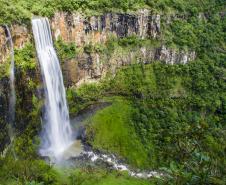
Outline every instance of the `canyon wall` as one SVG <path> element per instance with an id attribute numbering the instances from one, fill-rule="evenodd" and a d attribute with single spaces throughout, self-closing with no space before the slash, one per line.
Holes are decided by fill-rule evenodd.
<path id="1" fill-rule="evenodd" d="M 170 24 L 169 20 L 161 17 L 163 15 L 153 14 L 146 10 L 141 10 L 132 14 L 113 13 L 109 13 L 99 16 L 86 17 L 79 13 L 73 13 L 57 12 L 50 20 L 53 38 L 56 41 L 61 40 L 67 44 L 75 43 L 76 47 L 76 53 L 75 57 L 61 61 L 62 69 L 66 86 L 78 86 L 84 83 L 96 82 L 102 78 L 108 73 L 114 76 L 117 70 L 124 66 L 136 63 L 142 63 L 147 64 L 156 61 L 160 61 L 169 64 L 185 64 L 195 59 L 196 55 L 195 51 L 185 51 L 169 48 L 162 42 L 163 32 L 161 28 L 161 24 Z M 32 114 L 27 115 L 27 110 L 33 111 L 32 96 L 42 91 L 42 87 L 37 88 L 40 78 L 40 71 L 38 67 L 32 70 L 23 71 L 23 66 L 16 66 L 16 77 L 17 109 L 18 109 L 16 117 L 17 118 L 15 128 L 19 130 L 23 130 L 28 122 L 32 119 Z M 0 128 L 2 131 L 0 138 L 1 143 L 0 148 L 1 152 L 9 141 L 7 130 L 8 115 L 9 83 L 7 68 L 9 61 L 10 48 L 9 47 L 8 36 L 4 25 L 0 26 L 0 111 Z M 134 47 L 133 46 L 125 47 L 119 45 L 111 51 L 86 51 L 85 47 L 89 45 L 93 46 L 97 45 L 106 46 L 106 43 L 113 38 L 120 39 L 133 36 L 142 40 L 146 40 L 150 41 L 148 44 Z M 30 25 L 11 25 L 10 27 L 14 48 L 21 49 L 28 43 L 33 43 L 33 37 L 32 30 Z M 157 46 L 154 41 L 158 42 Z M 151 42 L 153 39 L 153 45 Z"/>
<path id="2" fill-rule="evenodd" d="M 100 16 L 96 16 L 88 17 L 84 16 L 80 13 L 73 13 L 57 12 L 50 20 L 54 40 L 61 40 L 65 43 L 74 43 L 79 51 L 75 58 L 62 61 L 62 67 L 66 84 L 68 86 L 75 85 L 77 86 L 83 83 L 97 81 L 102 78 L 108 71 L 114 75 L 117 69 L 124 65 L 128 65 L 134 62 L 138 62 L 149 63 L 153 61 L 161 61 L 170 64 L 185 64 L 195 59 L 196 55 L 195 51 L 184 51 L 168 48 L 161 41 L 162 34 L 161 25 L 164 24 L 171 24 L 166 19 L 162 19 L 162 16 L 158 14 L 153 14 L 147 10 L 140 10 L 131 14 L 113 13 L 107 13 Z M 110 38 L 124 38 L 131 36 L 135 36 L 141 39 L 150 39 L 159 41 L 161 45 L 155 46 L 149 45 L 124 51 L 120 48 L 115 50 L 111 55 L 104 53 L 95 52 L 89 53 L 84 50 L 84 47 L 88 45 L 105 44 Z M 32 35 L 31 28 L 23 25 L 13 25 L 10 29 L 12 33 L 13 41 L 16 48 L 22 48 L 26 42 L 32 41 Z M 9 52 L 7 46 L 7 36 L 4 30 L 4 25 L 0 29 L 0 63 L 5 62 Z"/>
<path id="3" fill-rule="evenodd" d="M 51 23 L 54 39 L 56 40 L 60 39 L 67 43 L 75 43 L 77 47 L 83 47 L 89 44 L 93 45 L 98 44 L 103 44 L 113 37 L 116 38 L 123 38 L 131 36 L 135 36 L 141 39 L 147 39 L 160 40 L 162 35 L 161 30 L 161 24 L 170 24 L 167 18 L 165 23 L 161 21 L 161 15 L 157 14 L 153 14 L 147 10 L 140 10 L 132 14 L 109 13 L 99 16 L 85 17 L 78 13 L 72 13 L 59 12 L 52 18 Z M 158 47 L 150 45 L 144 47 L 131 49 L 130 51 L 120 51 L 117 49 L 110 55 L 96 52 L 92 53 L 80 52 L 76 58 L 65 61 L 63 66 L 64 74 L 68 86 L 73 85 L 79 85 L 83 83 L 96 81 L 102 77 L 108 72 L 112 73 L 114 75 L 117 69 L 124 65 L 128 65 L 132 63 L 132 61 L 147 63 L 154 61 L 162 61 L 168 64 L 184 64 L 195 59 L 196 53 L 193 51 L 179 51 L 175 49 L 167 48 L 162 42 Z"/>
<path id="4" fill-rule="evenodd" d="M 105 43 L 110 36 L 116 36 L 119 38 L 136 35 L 142 38 L 150 37 L 155 38 L 160 35 L 160 15 L 150 15 L 150 12 L 146 10 L 141 10 L 134 14 L 126 14 L 108 13 L 101 16 L 84 17 L 80 14 L 72 14 L 61 12 L 56 13 L 51 22 L 54 33 L 55 40 L 60 37 L 66 42 L 76 41 L 77 46 L 82 46 L 85 44 Z"/>

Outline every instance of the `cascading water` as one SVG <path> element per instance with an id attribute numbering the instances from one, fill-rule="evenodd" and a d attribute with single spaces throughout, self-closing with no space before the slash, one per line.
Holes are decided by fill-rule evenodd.
<path id="1" fill-rule="evenodd" d="M 14 132 L 13 129 L 15 122 L 15 105 L 16 101 L 15 86 L 15 72 L 14 55 L 14 47 L 12 39 L 11 33 L 8 26 L 6 25 L 5 25 L 7 36 L 7 40 L 9 44 L 10 48 L 10 55 L 11 59 L 10 70 L 10 90 L 9 105 L 9 125 L 8 130 L 11 142 L 12 145 L 13 145 Z M 13 153 L 15 159 L 16 157 L 13 146 L 12 147 L 12 149 Z"/>
<path id="2" fill-rule="evenodd" d="M 42 141 L 40 151 L 41 156 L 49 156 L 51 160 L 60 160 L 63 153 L 72 143 L 72 132 L 69 119 L 69 114 L 66 99 L 65 87 L 64 87 L 62 74 L 58 58 L 54 48 L 51 33 L 49 22 L 47 18 L 34 18 L 32 21 L 32 26 L 35 42 L 38 57 L 41 68 L 42 76 L 44 82 L 45 88 L 45 114 L 43 119 L 45 124 L 43 131 L 42 137 Z"/>

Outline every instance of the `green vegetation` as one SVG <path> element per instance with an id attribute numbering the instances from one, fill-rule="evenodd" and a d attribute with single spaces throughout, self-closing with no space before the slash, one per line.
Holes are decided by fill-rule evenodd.
<path id="1" fill-rule="evenodd" d="M 104 90 L 113 94 L 123 95 L 131 100 L 116 99 L 112 99 L 112 106 L 106 108 L 96 113 L 90 121 L 88 128 L 91 144 L 96 148 L 117 153 L 126 158 L 132 164 L 143 168 L 146 165 L 153 168 L 160 167 L 167 167 L 167 171 L 172 170 L 174 174 L 179 173 L 177 179 L 180 182 L 193 181 L 196 177 L 196 183 L 208 183 L 218 181 L 225 177 L 224 167 L 226 163 L 225 159 L 221 157 L 224 153 L 226 146 L 224 142 L 226 138 L 224 131 L 225 127 L 225 85 L 224 81 L 225 75 L 223 69 L 219 68 L 213 61 L 207 62 L 197 61 L 187 65 L 169 66 L 158 63 L 143 66 L 136 65 L 121 70 L 111 82 L 109 87 Z M 145 163 L 140 163 L 132 158 L 139 160 L 141 155 L 138 151 L 142 151 L 142 155 L 141 159 L 147 158 Z M 138 141 L 140 147 L 134 147 Z M 135 136 L 133 128 L 135 128 Z"/>
<path id="2" fill-rule="evenodd" d="M 184 0 L 122 0 L 124 1 L 118 0 L 111 1 L 109 0 L 47 0 L 49 1 L 43 0 L 36 1 L 26 0 L 19 0 L 21 1 L 13 0 L 0 0 L 0 8 L 1 6 L 0 15 L 0 24 L 4 24 L 13 22 L 30 24 L 29 21 L 32 15 L 40 15 L 49 17 L 53 16 L 56 11 L 65 11 L 69 12 L 78 11 L 85 13 L 87 15 L 92 15 L 101 14 L 105 12 L 127 12 L 134 11 L 139 9 L 144 8 L 150 9 L 156 12 L 164 12 L 164 14 L 169 14 L 173 12 L 183 14 L 186 16 L 194 15 L 198 15 L 199 12 L 207 12 L 209 13 L 217 11 L 222 10 L 224 4 L 224 0 L 210 0 L 200 1 L 192 0 L 188 1 Z"/>
<path id="3" fill-rule="evenodd" d="M 54 43 L 57 51 L 58 56 L 60 60 L 60 61 L 65 62 L 63 61 L 68 60 L 74 58 L 75 58 L 76 54 L 76 47 L 74 43 L 65 43 L 61 40 L 63 39 L 59 39 Z"/>
<path id="4" fill-rule="evenodd" d="M 112 105 L 96 113 L 92 119 L 88 121 L 92 124 L 88 124 L 87 133 L 91 138 L 88 138 L 88 140 L 92 146 L 96 149 L 100 149 L 104 150 L 108 152 L 112 152 L 116 153 L 121 156 L 128 159 L 128 161 L 138 167 L 147 167 L 151 161 L 148 161 L 147 154 L 141 142 L 137 137 L 135 131 L 132 126 L 132 120 L 131 120 L 134 109 L 129 102 L 123 99 L 114 97 L 116 98 L 110 99 L 113 103 Z"/>
<path id="5" fill-rule="evenodd" d="M 30 43 L 28 43 L 22 48 L 24 49 L 15 49 L 15 64 L 17 69 L 18 67 L 20 71 L 27 72 L 29 70 L 35 70 L 37 66 L 36 63 L 35 56 L 35 52 L 34 45 Z"/>
<path id="6" fill-rule="evenodd" d="M 16 94 L 17 99 L 16 100 L 16 123 L 15 125 L 17 133 L 21 133 L 21 131 L 28 127 L 33 128 L 28 131 L 31 132 L 30 136 L 34 136 L 34 133 L 38 133 L 38 128 L 40 128 L 40 119 L 39 119 L 42 103 L 36 96 L 38 95 L 35 94 L 40 87 L 40 77 L 38 77 L 38 66 L 37 62 L 35 58 L 35 49 L 34 44 L 28 43 L 21 49 L 15 49 L 15 70 L 16 68 L 15 74 Z M 27 110 L 31 110 L 28 113 Z"/>
<path id="7" fill-rule="evenodd" d="M 102 85 L 92 84 L 84 84 L 79 88 L 77 89 L 72 87 L 67 89 L 67 99 L 69 107 L 70 114 L 73 115 L 74 115 L 85 108 L 99 100 L 102 97 L 103 93 L 102 89 L 103 89 Z"/>
<path id="8" fill-rule="evenodd" d="M 226 181 L 226 128 L 225 124 L 226 116 L 226 62 L 226 18 L 224 8 L 225 0 L 186 1 L 182 0 L 127 0 L 123 1 L 95 0 L 64 0 L 32 1 L 0 0 L 0 24 L 22 23 L 30 24 L 31 15 L 40 15 L 51 16 L 58 10 L 70 12 L 79 11 L 87 15 L 100 14 L 104 12 L 128 12 L 143 8 L 151 9 L 155 13 L 161 14 L 162 19 L 162 32 L 159 40 L 146 39 L 142 40 L 134 36 L 117 39 L 113 37 L 104 45 L 98 44 L 87 44 L 82 50 L 88 54 L 95 53 L 107 56 L 104 61 L 108 62 L 108 57 L 114 54 L 122 56 L 130 51 L 135 51 L 144 46 L 158 48 L 163 42 L 169 47 L 186 50 L 195 50 L 197 55 L 196 60 L 186 65 L 167 65 L 157 62 L 148 65 L 140 64 L 136 61 L 130 66 L 122 67 L 113 78 L 110 74 L 98 84 L 85 84 L 78 88 L 73 87 L 67 88 L 67 97 L 71 115 L 76 114 L 88 106 L 100 101 L 111 102 L 110 106 L 98 111 L 86 121 L 88 143 L 95 149 L 117 154 L 121 158 L 125 159 L 129 165 L 143 169 L 153 169 L 165 171 L 167 175 L 162 180 L 143 180 L 132 178 L 125 174 L 107 169 L 88 167 L 67 170 L 54 167 L 45 163 L 38 155 L 39 136 L 41 125 L 40 116 L 42 107 L 40 77 L 35 59 L 34 45 L 29 43 L 22 49 L 15 49 L 17 103 L 16 110 L 16 137 L 14 143 L 14 149 L 18 159 L 14 160 L 10 146 L 5 157 L 0 157 L 0 184 L 22 184 L 39 185 L 43 184 L 104 185 L 120 184 L 124 185 L 177 184 L 212 184 L 223 185 Z M 7 134 L 6 119 L 8 91 L 7 81 L 9 62 L 0 65 L 1 105 L 4 109 L 0 115 L 0 150 L 4 150 Z M 54 44 L 61 60 L 66 60 L 76 57 L 78 51 L 75 45 L 71 43 L 67 44 L 59 40 Z M 170 24 L 163 24 L 169 19 Z"/>
<path id="9" fill-rule="evenodd" d="M 164 25 L 162 39 L 166 42 L 168 46 L 181 48 L 185 50 L 190 49 L 194 49 L 197 53 L 197 60 L 187 65 L 176 65 L 172 66 L 155 63 L 147 65 L 133 65 L 129 67 L 121 68 L 113 79 L 107 80 L 98 85 L 102 87 L 100 94 L 103 96 L 121 96 L 125 98 L 124 101 L 129 102 L 130 114 L 125 114 L 128 109 L 127 104 L 119 105 L 116 99 L 112 101 L 113 105 L 96 113 L 91 120 L 88 128 L 90 136 L 90 142 L 94 147 L 119 154 L 125 157 L 130 164 L 141 168 L 145 167 L 163 169 L 173 178 L 169 181 L 173 184 L 183 184 L 187 183 L 196 184 L 223 184 L 226 180 L 225 174 L 226 156 L 225 150 L 226 146 L 224 142 L 226 138 L 225 131 L 225 88 L 225 49 L 225 17 L 220 15 L 217 6 L 215 12 L 209 11 L 209 17 L 200 19 L 196 16 L 191 16 L 187 19 L 182 19 L 174 20 L 170 26 Z M 110 56 L 114 50 L 125 52 L 128 48 L 134 49 L 144 44 L 144 42 L 132 37 L 122 39 L 110 39 L 106 46 Z M 142 142 L 143 151 L 143 155 L 147 157 L 147 166 L 132 160 L 137 151 L 131 152 L 134 148 L 132 144 L 127 147 L 125 140 L 129 141 L 130 137 L 125 137 L 119 141 L 111 139 L 114 137 L 119 138 L 128 131 L 134 133 L 134 127 L 136 135 L 131 134 L 135 142 Z M 124 116 L 127 124 L 123 131 L 118 131 L 117 127 L 122 125 Z M 116 142 L 124 142 L 122 146 L 117 148 L 111 145 Z M 148 47 L 153 44 L 149 42 Z M 122 153 L 126 151 L 126 156 Z"/>
<path id="10" fill-rule="evenodd" d="M 0 174 L 0 184 L 3 185 L 46 185 L 44 184 L 53 185 L 63 185 L 61 184 L 70 185 L 88 185 L 92 184 L 97 185 L 142 185 L 152 185 L 155 180 L 150 181 L 148 180 L 141 180 L 128 176 L 127 174 L 109 170 L 105 170 L 97 168 L 87 167 L 89 168 L 73 169 L 62 169 L 54 168 L 42 160 L 32 159 L 34 160 L 20 160 L 14 161 L 14 159 L 9 157 L 4 159 L 4 161 L 0 158 L 1 169 Z"/>
<path id="11" fill-rule="evenodd" d="M 56 11 L 65 11 L 69 12 L 76 11 L 84 12 L 87 14 L 95 14 L 99 12 L 113 11 L 117 11 L 121 10 L 125 11 L 139 8 L 145 4 L 142 0 L 136 1 L 138 0 L 128 0 L 124 1 L 116 0 L 114 2 L 107 0 L 91 0 L 93 1 L 87 0 L 52 0 L 44 1 L 46 0 L 35 1 L 19 0 L 21 1 L 13 0 L 8 1 L 6 0 L 1 0 L 0 3 L 1 10 L 0 11 L 0 24 L 15 22 L 21 23 L 23 22 L 29 24 L 29 19 L 33 16 L 31 15 L 53 16 Z"/>
<path id="12" fill-rule="evenodd" d="M 221 39 L 224 38 L 225 33 L 221 30 L 223 30 L 225 26 L 225 17 L 221 17 L 219 13 L 215 12 L 217 13 L 214 14 L 210 17 L 204 17 L 199 18 L 198 16 L 192 16 L 186 19 L 183 19 L 175 20 L 169 25 L 171 26 L 164 26 L 164 34 L 163 39 L 167 44 L 167 45 L 171 46 L 173 45 L 185 49 L 192 49 L 198 52 L 200 55 L 207 51 L 209 51 L 212 47 L 212 51 L 215 50 L 219 50 L 219 48 L 225 48 L 225 42 Z"/>
<path id="13" fill-rule="evenodd" d="M 138 49 L 141 47 L 146 47 L 155 48 L 160 47 L 161 44 L 160 41 L 152 39 L 142 39 L 135 35 L 131 36 L 122 38 L 116 38 L 115 36 L 111 36 L 108 40 L 105 47 L 107 48 L 105 49 L 101 49 L 103 50 L 109 54 L 116 49 L 121 48 L 123 48 L 123 50 L 128 50 L 126 49 L 134 50 Z"/>
<path id="14" fill-rule="evenodd" d="M 163 167 L 168 166 L 180 172 L 178 179 L 180 182 L 189 181 L 193 181 L 197 175 L 197 183 L 210 183 L 213 179 L 218 180 L 222 179 L 225 173 L 224 168 L 226 161 L 220 156 L 225 155 L 224 151 L 226 147 L 224 141 L 226 137 L 224 132 L 225 110 L 224 106 L 225 102 L 225 82 L 223 84 L 224 72 L 214 65 L 214 62 L 203 62 L 197 61 L 186 66 L 166 66 L 157 63 L 150 66 L 136 66 L 125 70 L 116 77 L 113 82 L 113 90 L 119 90 L 118 93 L 123 94 L 127 97 L 132 97 L 136 110 L 133 115 L 133 123 L 137 133 L 145 147 L 154 157 L 149 158 L 152 162 L 153 167 Z M 153 145 L 149 146 L 151 140 Z M 151 72 L 151 76 L 146 74 Z"/>
<path id="15" fill-rule="evenodd" d="M 58 179 L 56 170 L 52 169 L 52 167 L 48 165 L 42 160 L 37 160 L 33 159 L 32 161 L 30 160 L 18 160 L 16 161 L 12 158 L 8 157 L 8 158 L 0 159 L 1 166 L 0 177 L 0 184 L 3 185 L 16 185 L 29 184 L 29 182 L 39 182 L 43 184 L 57 184 Z"/>
<path id="16" fill-rule="evenodd" d="M 152 185 L 153 183 L 149 181 L 145 180 L 139 180 L 135 178 L 129 177 L 128 175 L 121 173 L 113 171 L 106 171 L 98 169 L 94 169 L 90 168 L 91 169 L 87 169 L 77 170 L 73 173 L 71 174 L 70 178 L 73 185 L 88 185 L 92 184 L 97 185 Z"/>

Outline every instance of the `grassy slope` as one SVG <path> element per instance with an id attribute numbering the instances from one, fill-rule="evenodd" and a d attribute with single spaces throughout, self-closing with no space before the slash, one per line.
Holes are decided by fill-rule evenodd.
<path id="1" fill-rule="evenodd" d="M 114 152 L 122 156 L 127 158 L 130 163 L 136 166 L 141 167 L 146 167 L 148 164 L 147 158 L 147 154 L 144 149 L 143 145 L 136 135 L 134 130 L 131 126 L 131 115 L 134 109 L 129 101 L 118 97 L 112 98 L 112 105 L 104 109 L 99 111 L 89 120 L 90 124 L 88 127 L 89 142 L 93 145 L 94 148 L 99 149 L 103 149 L 110 152 Z"/>
<path id="2" fill-rule="evenodd" d="M 137 107 L 134 106 L 134 102 L 121 97 L 113 97 L 112 99 L 108 98 L 112 103 L 112 105 L 104 109 L 97 112 L 92 118 L 88 120 L 88 138 L 91 145 L 96 149 L 104 150 L 108 152 L 113 152 L 127 159 L 129 164 L 141 168 L 153 167 L 156 161 L 154 152 L 152 148 L 151 137 L 144 143 L 140 138 L 134 128 L 140 127 L 140 123 L 134 120 L 134 115 L 136 115 Z M 143 94 L 143 96 L 154 96 L 158 97 L 162 94 L 170 94 L 175 97 L 182 88 L 181 85 L 181 78 L 168 78 L 164 74 L 167 83 L 163 80 L 158 78 L 159 74 L 155 74 L 152 64 L 144 66 L 134 65 L 134 66 L 123 69 L 118 72 L 116 78 L 111 83 L 111 92 L 116 94 L 118 93 L 122 94 L 126 97 L 132 97 L 134 94 L 140 96 L 139 94 Z M 169 82 L 176 84 L 171 87 L 166 86 Z M 166 89 L 162 88 L 162 82 L 166 87 Z M 142 130 L 146 132 L 143 127 Z"/>

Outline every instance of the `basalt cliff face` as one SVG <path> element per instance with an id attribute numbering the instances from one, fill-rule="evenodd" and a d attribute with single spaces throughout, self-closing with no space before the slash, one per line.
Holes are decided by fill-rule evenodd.
<path id="1" fill-rule="evenodd" d="M 155 46 L 146 46 L 138 48 L 132 48 L 125 51 L 119 48 L 115 50 L 111 55 L 104 53 L 94 52 L 90 53 L 86 52 L 79 52 L 76 58 L 65 61 L 63 67 L 64 75 L 68 85 L 79 85 L 83 83 L 91 82 L 99 80 L 109 72 L 114 75 L 118 68 L 136 62 L 150 63 L 157 60 L 162 61 L 168 64 L 179 64 L 177 63 L 185 64 L 195 59 L 196 55 L 195 51 L 179 51 L 175 49 L 168 48 L 160 41 L 162 37 L 161 24 L 171 24 L 167 18 L 165 23 L 161 19 L 161 15 L 157 14 L 153 14 L 147 10 L 140 10 L 132 14 L 108 13 L 100 16 L 86 17 L 78 13 L 71 14 L 62 12 L 59 12 L 52 18 L 51 23 L 53 34 L 55 40 L 62 39 L 64 42 L 69 43 L 74 42 L 77 47 L 83 47 L 89 44 L 93 45 L 98 44 L 103 44 L 113 37 L 118 38 L 123 38 L 131 36 L 135 36 L 141 39 L 148 39 L 159 40 L 161 45 Z"/>
<path id="2" fill-rule="evenodd" d="M 60 37 L 67 42 L 76 41 L 77 46 L 81 46 L 88 43 L 105 43 L 110 36 L 114 35 L 120 38 L 129 36 L 136 35 L 142 38 L 150 37 L 155 38 L 160 35 L 160 15 L 150 15 L 149 11 L 145 10 L 141 10 L 134 14 L 124 14 L 108 13 L 101 16 L 85 17 L 80 14 L 70 14 L 62 12 L 56 13 L 52 21 L 52 26 L 54 33 L 55 39 L 58 39 Z"/>
<path id="3" fill-rule="evenodd" d="M 67 87 L 68 86 L 75 85 L 77 86 L 83 83 L 97 81 L 103 77 L 109 72 L 114 75 L 118 68 L 135 62 L 149 63 L 158 60 L 170 64 L 176 64 L 180 63 L 184 64 L 195 59 L 196 55 L 195 51 L 184 51 L 168 48 L 161 41 L 162 35 L 161 24 L 170 24 L 170 21 L 166 19 L 161 19 L 162 16 L 158 14 L 153 14 L 147 10 L 140 10 L 132 14 L 113 13 L 109 13 L 99 16 L 86 17 L 79 13 L 73 13 L 57 12 L 50 20 L 54 40 L 61 40 L 66 43 L 75 43 L 75 44 L 79 51 L 75 58 L 62 61 L 62 67 Z M 118 38 L 124 38 L 130 36 L 135 36 L 141 39 L 149 39 L 158 40 L 160 44 L 158 46 L 152 45 L 144 46 L 137 48 L 131 48 L 125 51 L 119 48 L 115 50 L 109 56 L 109 53 L 91 52 L 86 52 L 83 48 L 87 45 L 104 44 L 113 37 Z M 12 33 L 13 40 L 15 48 L 22 48 L 28 42 L 32 40 L 32 35 L 31 28 L 21 25 L 13 25 L 10 29 Z M 9 49 L 7 46 L 7 36 L 5 32 L 4 25 L 0 29 L 0 63 L 6 61 L 9 53 Z"/>

